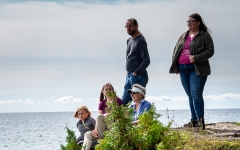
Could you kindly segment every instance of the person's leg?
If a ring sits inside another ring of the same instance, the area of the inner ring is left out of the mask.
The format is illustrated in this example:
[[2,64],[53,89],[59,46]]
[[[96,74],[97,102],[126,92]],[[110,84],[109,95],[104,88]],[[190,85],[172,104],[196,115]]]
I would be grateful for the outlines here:
[[137,79],[132,79],[131,82],[132,80],[132,85],[135,84],[139,84],[146,88],[146,86],[148,82],[148,73],[146,72],[143,73],[137,76]]
[[105,116],[100,114],[96,117],[96,127],[98,134],[101,139],[103,139],[104,135],[103,134],[107,129],[108,131],[108,128],[105,121]]
[[204,117],[204,105],[203,92],[204,88],[207,78],[207,76],[196,76],[196,73],[192,73],[190,76],[191,96],[192,94],[194,108],[196,113],[197,118],[200,119],[202,117]]
[[193,100],[191,93],[190,86],[189,76],[191,71],[192,71],[192,66],[190,65],[179,65],[180,75],[181,82],[184,89],[187,95],[189,100],[189,104],[191,113],[191,118],[192,122],[196,122],[197,120],[197,119],[194,107]]
[[141,74],[136,76],[133,76],[132,73],[129,73],[126,78],[126,82],[124,88],[124,92],[122,98],[123,103],[125,106],[130,102],[132,101],[131,95],[128,93],[127,92],[128,89],[131,89],[133,84],[139,84],[143,86],[143,87],[147,87],[146,86],[148,82],[148,74],[149,73],[145,72]]
[[85,133],[84,136],[84,141],[82,146],[82,150],[90,150],[92,145],[93,140],[92,131],[89,131]]
[[122,99],[124,106],[126,106],[132,99],[129,93],[127,93],[127,90],[132,88],[131,82],[130,81],[130,77],[129,77],[131,73],[130,73],[126,75],[126,82],[125,82],[123,94]]

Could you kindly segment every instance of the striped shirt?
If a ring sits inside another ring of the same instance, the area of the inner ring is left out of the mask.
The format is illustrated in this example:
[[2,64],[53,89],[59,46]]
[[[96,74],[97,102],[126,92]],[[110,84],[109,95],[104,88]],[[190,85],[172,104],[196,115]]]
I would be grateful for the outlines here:
[[138,120],[138,115],[142,114],[145,110],[147,112],[151,107],[151,103],[143,99],[140,101],[140,105],[137,111],[135,108],[136,106],[135,102],[132,101],[132,105],[131,103],[130,108],[133,108],[134,109],[133,120],[134,121]]

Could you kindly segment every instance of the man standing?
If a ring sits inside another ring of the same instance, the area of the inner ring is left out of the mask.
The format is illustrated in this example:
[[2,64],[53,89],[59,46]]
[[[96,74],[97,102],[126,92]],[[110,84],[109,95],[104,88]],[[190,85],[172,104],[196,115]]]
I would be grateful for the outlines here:
[[127,20],[125,28],[126,28],[127,32],[131,37],[127,40],[126,63],[126,69],[127,73],[126,78],[126,82],[124,88],[122,99],[124,105],[128,104],[132,100],[130,94],[126,90],[131,89],[133,84],[139,84],[145,87],[148,82],[148,74],[146,69],[149,65],[150,63],[150,59],[149,55],[146,41],[144,36],[139,32],[138,27],[138,23],[136,19],[132,18]]

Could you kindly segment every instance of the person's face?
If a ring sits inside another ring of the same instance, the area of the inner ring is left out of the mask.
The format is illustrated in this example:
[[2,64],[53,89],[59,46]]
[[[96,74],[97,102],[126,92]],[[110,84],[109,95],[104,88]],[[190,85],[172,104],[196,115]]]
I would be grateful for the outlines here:
[[83,109],[82,109],[78,111],[78,119],[83,121],[90,115]]
[[200,22],[195,20],[193,17],[189,17],[187,23],[187,25],[190,31],[192,30],[192,31],[200,29],[199,28]]
[[128,34],[130,35],[134,35],[137,31],[137,27],[138,26],[134,25],[133,21],[127,21],[126,24],[125,28],[126,28]]
[[109,92],[113,92],[113,90],[112,86],[108,85],[106,85],[103,90],[102,93],[103,91],[104,96],[108,97],[107,96],[106,93]]
[[141,94],[137,92],[131,92],[131,95],[132,99],[134,102],[141,101],[143,98],[142,94]]

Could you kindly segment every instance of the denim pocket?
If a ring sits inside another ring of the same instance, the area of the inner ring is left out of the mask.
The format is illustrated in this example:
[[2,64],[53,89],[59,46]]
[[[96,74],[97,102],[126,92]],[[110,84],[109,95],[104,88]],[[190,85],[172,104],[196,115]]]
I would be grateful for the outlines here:
[[148,82],[148,75],[146,74],[142,74],[135,76],[131,75],[131,82],[132,86],[134,84],[139,84],[145,87],[146,87],[146,85]]
[[141,76],[140,75],[134,76],[131,74],[131,79],[132,85],[135,84],[140,84]]

